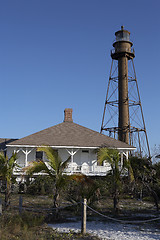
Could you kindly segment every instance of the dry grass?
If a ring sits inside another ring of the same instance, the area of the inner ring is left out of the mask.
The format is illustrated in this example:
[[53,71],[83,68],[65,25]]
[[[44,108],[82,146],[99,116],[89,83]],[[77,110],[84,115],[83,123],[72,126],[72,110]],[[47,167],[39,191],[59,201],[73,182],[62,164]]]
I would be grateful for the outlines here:
[[60,233],[47,226],[47,224],[43,223],[44,216],[42,215],[37,215],[30,213],[26,213],[26,212],[21,215],[10,213],[6,213],[2,216],[0,218],[0,239],[3,240],[64,240],[62,239],[69,240],[77,239],[82,240],[82,239],[89,240],[97,240],[100,238],[96,237],[93,237],[87,234],[83,236],[79,233],[79,234],[71,232],[67,233]]
[[[127,212],[129,216],[132,213],[145,213],[150,214],[157,213],[153,202],[147,201],[140,201],[136,199],[133,199],[130,198],[126,199],[120,199],[119,203],[120,213],[123,214],[123,212],[126,216]],[[41,196],[39,195],[35,196],[23,194],[22,196],[23,198],[23,207],[32,208],[33,210],[37,210],[50,209],[50,212],[53,206],[53,199],[47,196]],[[114,212],[113,209],[113,199],[108,197],[104,198],[101,198],[100,200],[93,203],[92,207],[100,212],[112,214]],[[64,211],[62,211],[64,216],[69,213],[70,216],[75,216],[73,215],[81,214],[80,206],[78,205],[77,207],[73,206],[72,208],[68,208]],[[16,207],[20,206],[19,205],[19,194],[12,194],[11,199],[11,207],[15,206]],[[63,202],[62,206],[70,203],[68,202]],[[0,194],[0,198],[4,198],[4,194]],[[44,211],[45,214],[47,214],[47,211]]]
[[[80,234],[76,234],[72,232],[64,234],[58,232],[48,227],[45,223],[47,212],[39,213],[32,213],[24,211],[20,217],[18,211],[12,208],[14,206],[18,207],[19,201],[19,194],[13,194],[11,198],[11,208],[4,212],[4,213],[0,218],[0,239],[3,240],[50,240],[55,239],[59,240],[64,239],[68,240],[75,239],[80,239],[78,240],[87,239],[85,240],[94,239],[99,239],[96,237],[87,236],[83,236]],[[153,203],[146,201],[139,201],[135,199],[121,199],[119,203],[121,216],[130,216],[133,214],[138,214],[145,213],[149,215],[152,214],[156,214],[155,208]],[[23,194],[23,206],[27,207],[31,207],[34,209],[52,208],[53,204],[52,199],[46,196],[33,196]],[[113,211],[113,200],[110,198],[106,198],[94,203],[93,208],[107,215],[112,215]],[[80,211],[75,213],[75,207],[73,207],[61,212],[64,221],[68,216],[75,216],[75,214],[80,214]],[[93,219],[96,215],[89,211],[87,214],[90,219]],[[4,195],[1,193],[0,198],[4,199]]]
[[[142,201],[135,199],[120,199],[119,204],[119,206],[121,210],[130,211],[146,211],[155,210],[155,207],[153,203],[148,201]],[[104,210],[112,211],[113,209],[113,199],[111,198],[105,198],[107,199],[102,199],[98,202],[95,202],[94,205],[96,207],[99,209]]]

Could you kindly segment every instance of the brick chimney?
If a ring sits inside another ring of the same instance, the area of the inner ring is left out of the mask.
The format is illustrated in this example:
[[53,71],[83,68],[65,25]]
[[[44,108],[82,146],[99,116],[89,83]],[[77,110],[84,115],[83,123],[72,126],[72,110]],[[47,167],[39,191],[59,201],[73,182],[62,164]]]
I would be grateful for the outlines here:
[[72,108],[66,108],[64,111],[64,122],[73,122],[72,115],[72,110],[73,112]]

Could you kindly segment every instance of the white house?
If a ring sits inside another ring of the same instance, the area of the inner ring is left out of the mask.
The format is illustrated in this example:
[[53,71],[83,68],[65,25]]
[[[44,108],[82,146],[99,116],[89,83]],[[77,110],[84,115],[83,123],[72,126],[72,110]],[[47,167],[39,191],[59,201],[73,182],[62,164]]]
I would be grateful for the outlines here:
[[[121,155],[122,161],[124,156],[128,159],[128,151],[135,150],[135,148],[123,142],[116,140],[105,135],[82,126],[77,124],[73,122],[72,117],[72,109],[68,108],[64,110],[64,121],[57,125],[48,128],[25,137],[7,144],[7,153],[10,157],[13,151],[15,151],[18,153],[18,159],[17,161],[20,167],[24,167],[28,165],[33,161],[37,159],[45,159],[43,152],[37,152],[37,147],[44,146],[50,146],[57,150],[62,159],[62,160],[66,160],[71,155],[71,161],[66,172],[69,174],[76,173],[80,172],[90,176],[94,176],[98,175],[102,176],[106,175],[107,170],[111,167],[105,163],[101,166],[97,166],[97,155],[96,153],[97,149],[103,146],[113,149],[118,149]],[[19,174],[18,169],[14,174]]]

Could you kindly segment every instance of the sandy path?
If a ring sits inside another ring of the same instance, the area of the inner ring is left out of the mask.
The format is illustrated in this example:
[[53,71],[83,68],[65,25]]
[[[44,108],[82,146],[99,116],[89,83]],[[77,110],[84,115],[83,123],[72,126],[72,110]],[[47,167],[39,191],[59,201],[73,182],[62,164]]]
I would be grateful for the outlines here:
[[[152,225],[131,225],[127,224],[111,223],[97,222],[93,221],[91,222],[87,222],[87,232],[93,234],[91,235],[96,235],[100,237],[101,239],[106,240],[104,239],[117,240],[153,240],[155,239],[160,240],[160,228],[158,229]],[[69,230],[71,230],[76,231],[74,232],[80,231],[81,226],[81,222],[71,222],[69,223],[68,223],[49,224],[52,228],[56,229],[61,232],[69,232]]]

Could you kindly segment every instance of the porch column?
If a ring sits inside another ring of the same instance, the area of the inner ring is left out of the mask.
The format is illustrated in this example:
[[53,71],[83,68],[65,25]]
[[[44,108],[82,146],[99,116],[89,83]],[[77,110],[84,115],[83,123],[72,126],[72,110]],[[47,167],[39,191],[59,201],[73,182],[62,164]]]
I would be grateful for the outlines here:
[[128,151],[126,151],[126,158],[128,161],[129,156]]
[[72,148],[70,152],[68,149],[66,149],[67,151],[71,156],[71,174],[73,174],[73,168],[74,156],[78,151],[80,149],[73,151],[73,150]]
[[120,153],[121,159],[121,169],[123,165],[123,152]]
[[73,167],[74,155],[73,149],[72,148],[71,155],[71,174],[73,174]]
[[125,151],[121,152],[120,151],[121,161],[121,169],[123,165],[123,158],[125,157],[127,161],[128,159],[128,151],[124,152]]
[[126,158],[128,161],[128,151],[124,152],[123,153],[123,154]]
[[25,155],[25,168],[28,164],[28,157],[29,153],[34,149],[28,150],[26,147],[26,150],[21,149],[23,150],[22,151]]

